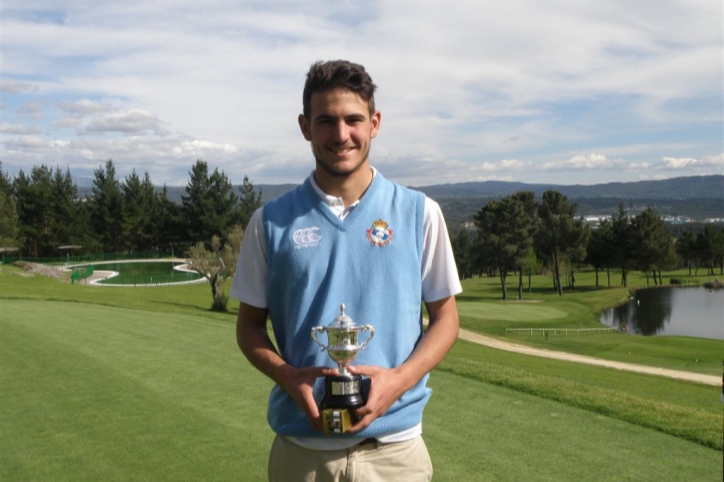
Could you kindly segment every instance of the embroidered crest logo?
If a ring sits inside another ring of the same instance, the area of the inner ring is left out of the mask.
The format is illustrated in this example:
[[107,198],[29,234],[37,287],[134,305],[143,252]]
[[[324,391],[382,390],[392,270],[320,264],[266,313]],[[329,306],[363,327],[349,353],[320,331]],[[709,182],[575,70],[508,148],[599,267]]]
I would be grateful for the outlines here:
[[318,227],[311,227],[297,230],[294,232],[292,237],[295,245],[295,249],[311,248],[319,246],[322,236],[316,233],[321,229]]
[[392,239],[393,231],[388,228],[388,223],[381,219],[379,219],[372,223],[372,229],[367,229],[367,234],[369,241],[373,244],[377,246],[384,246],[390,243]]

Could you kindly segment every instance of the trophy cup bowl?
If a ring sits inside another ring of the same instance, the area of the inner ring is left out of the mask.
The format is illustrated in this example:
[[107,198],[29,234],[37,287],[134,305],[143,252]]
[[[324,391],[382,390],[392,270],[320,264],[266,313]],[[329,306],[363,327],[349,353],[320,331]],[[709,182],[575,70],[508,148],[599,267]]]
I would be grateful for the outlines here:
[[[331,323],[326,327],[319,326],[312,328],[311,334],[312,340],[322,348],[339,367],[339,375],[333,375],[325,377],[325,396],[322,402],[323,414],[323,425],[326,433],[340,433],[346,431],[351,425],[351,410],[364,405],[365,401],[361,393],[362,381],[361,376],[352,374],[346,369],[356,357],[359,351],[365,349],[367,344],[374,335],[374,328],[370,325],[357,326],[352,319],[345,314],[345,307],[343,303],[340,307],[341,314]],[[359,332],[368,332],[367,339],[358,346],[358,336]],[[324,345],[316,336],[320,332],[326,333],[328,344]]]

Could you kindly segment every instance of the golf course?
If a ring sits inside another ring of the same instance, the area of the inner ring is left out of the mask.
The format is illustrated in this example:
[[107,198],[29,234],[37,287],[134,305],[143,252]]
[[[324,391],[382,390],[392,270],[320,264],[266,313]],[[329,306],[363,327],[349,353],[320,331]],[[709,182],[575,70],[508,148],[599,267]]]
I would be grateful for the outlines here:
[[[236,301],[230,300],[228,313],[212,312],[208,284],[142,287],[102,287],[81,285],[28,273],[17,267],[4,264],[0,276],[0,481],[105,481],[266,481],[266,461],[273,435],[266,422],[266,402],[272,383],[248,363],[237,347],[235,335]],[[722,481],[724,404],[719,400],[723,387],[510,352],[459,340],[445,360],[432,372],[429,383],[434,392],[424,414],[423,434],[433,462],[435,481]],[[638,336],[615,332],[586,336],[506,335],[507,328],[577,329],[600,328],[600,312],[631,297],[630,288],[646,286],[644,276],[630,273],[629,287],[596,287],[593,272],[578,272],[576,290],[556,295],[547,276],[534,277],[522,300],[502,301],[498,278],[475,278],[463,281],[464,292],[457,298],[462,329],[518,344],[608,360],[722,377],[724,340],[670,336]],[[666,286],[670,276],[684,276],[684,272],[663,274]]]

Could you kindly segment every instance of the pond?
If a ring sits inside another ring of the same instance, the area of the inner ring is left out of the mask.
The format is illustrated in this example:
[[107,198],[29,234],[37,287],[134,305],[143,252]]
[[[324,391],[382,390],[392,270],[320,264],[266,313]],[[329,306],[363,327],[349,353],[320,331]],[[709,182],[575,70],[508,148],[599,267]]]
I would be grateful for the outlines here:
[[130,261],[126,262],[102,262],[85,264],[81,266],[92,266],[96,273],[100,271],[107,271],[116,273],[97,282],[103,285],[122,285],[126,286],[153,285],[176,283],[187,283],[196,281],[201,278],[198,273],[180,269],[186,263],[178,261]]
[[720,289],[713,290],[701,287],[657,287],[638,290],[627,303],[604,311],[600,318],[601,323],[622,330],[625,326],[629,334],[650,335],[673,335],[717,339],[724,339],[724,290]]

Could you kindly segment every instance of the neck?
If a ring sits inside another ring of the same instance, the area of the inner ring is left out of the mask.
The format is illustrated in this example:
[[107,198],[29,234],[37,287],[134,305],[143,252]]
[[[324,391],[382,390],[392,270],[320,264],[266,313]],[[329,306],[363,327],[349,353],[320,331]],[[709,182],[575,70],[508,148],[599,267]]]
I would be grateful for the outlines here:
[[322,191],[329,195],[341,198],[345,206],[352,204],[360,199],[364,194],[372,182],[373,178],[373,173],[367,162],[353,172],[345,175],[340,175],[329,172],[318,165],[313,174],[315,181]]

